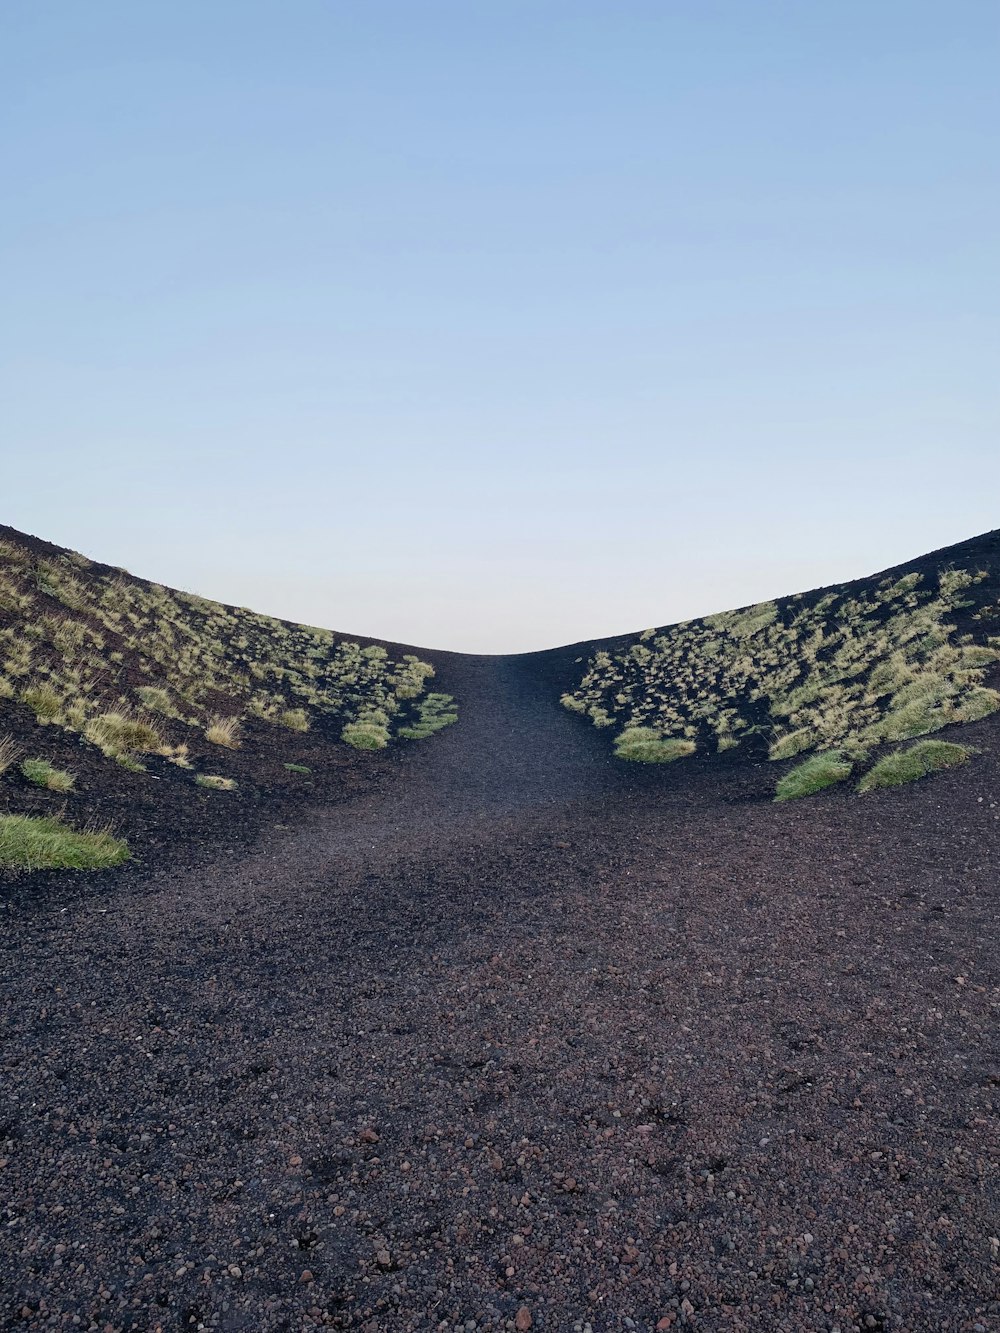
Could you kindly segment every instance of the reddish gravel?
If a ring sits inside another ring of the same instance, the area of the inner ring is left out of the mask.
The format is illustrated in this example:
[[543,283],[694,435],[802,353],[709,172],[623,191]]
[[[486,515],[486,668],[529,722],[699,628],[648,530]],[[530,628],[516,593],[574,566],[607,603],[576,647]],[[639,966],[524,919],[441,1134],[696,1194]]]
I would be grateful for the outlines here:
[[768,766],[733,760],[640,771],[609,760],[602,735],[561,711],[528,659],[442,659],[441,684],[460,698],[462,722],[399,760],[390,783],[200,870],[85,880],[86,891],[47,882],[3,908],[0,1145],[0,1328],[123,1330],[588,1330],[999,1330],[1000,956],[996,907],[1000,829],[996,723],[966,729],[983,756],[926,784],[858,799],[843,791],[776,808]]

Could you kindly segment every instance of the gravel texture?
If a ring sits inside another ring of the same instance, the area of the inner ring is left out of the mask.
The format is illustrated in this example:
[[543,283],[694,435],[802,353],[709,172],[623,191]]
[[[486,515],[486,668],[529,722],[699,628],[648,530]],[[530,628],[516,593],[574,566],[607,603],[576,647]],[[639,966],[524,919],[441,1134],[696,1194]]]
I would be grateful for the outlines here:
[[691,760],[651,771],[609,760],[603,735],[561,711],[534,660],[441,658],[440,685],[460,698],[460,724],[393,761],[391,780],[200,868],[24,884],[0,906],[2,970],[0,1076],[0,1328],[117,1330],[550,1330],[601,1333],[611,1329],[999,1331],[1000,963],[996,906],[1000,835],[996,723],[964,729],[983,752],[972,764],[911,788],[857,797],[844,790],[774,807],[773,770],[760,763]]

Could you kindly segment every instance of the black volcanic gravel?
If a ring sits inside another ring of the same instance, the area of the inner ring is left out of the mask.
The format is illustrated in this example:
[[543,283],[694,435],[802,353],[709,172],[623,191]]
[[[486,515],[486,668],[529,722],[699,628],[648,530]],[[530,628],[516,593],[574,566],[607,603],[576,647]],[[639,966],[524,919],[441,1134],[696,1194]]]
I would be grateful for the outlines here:
[[603,736],[563,712],[518,659],[447,659],[440,680],[461,699],[462,722],[394,763],[391,782],[200,869],[37,883],[0,907],[3,958],[0,1132],[0,1328],[118,1330],[621,1330],[1000,1330],[1000,1024],[998,727],[991,721],[966,730],[984,753],[964,768],[908,789],[856,798],[844,791],[776,808],[768,765],[714,760],[641,771],[609,760]]

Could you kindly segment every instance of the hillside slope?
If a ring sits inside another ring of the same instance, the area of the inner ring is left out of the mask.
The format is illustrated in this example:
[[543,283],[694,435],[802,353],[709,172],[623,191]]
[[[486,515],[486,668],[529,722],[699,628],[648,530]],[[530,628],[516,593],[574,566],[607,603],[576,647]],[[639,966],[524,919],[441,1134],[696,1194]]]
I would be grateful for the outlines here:
[[[562,673],[564,706],[608,732],[619,758],[666,763],[698,754],[746,751],[780,761],[810,754],[801,774],[829,772],[834,783],[856,775],[862,790],[902,774],[913,756],[961,757],[954,744],[961,727],[1000,710],[1000,533],[995,532],[872,577],[608,641],[558,650],[548,658]],[[947,744],[918,740],[948,728]],[[779,797],[795,784],[785,769]]]
[[63,810],[74,821],[112,823],[139,849],[171,843],[176,851],[199,840],[210,846],[229,828],[239,837],[264,819],[279,820],[297,807],[340,799],[375,771],[356,754],[422,739],[455,719],[450,699],[427,688],[435,667],[404,648],[291,623],[173,591],[6,528],[0,528],[0,773],[0,786],[8,811],[32,816]]

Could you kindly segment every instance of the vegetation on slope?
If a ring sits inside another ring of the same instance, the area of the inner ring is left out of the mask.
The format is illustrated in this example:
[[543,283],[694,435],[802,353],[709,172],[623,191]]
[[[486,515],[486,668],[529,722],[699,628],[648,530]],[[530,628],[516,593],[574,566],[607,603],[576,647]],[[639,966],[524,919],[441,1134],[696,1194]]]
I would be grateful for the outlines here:
[[[7,529],[0,533],[0,729],[13,734],[0,737],[0,810],[27,815],[42,814],[47,791],[64,793],[78,822],[113,819],[133,833],[142,828],[155,844],[208,837],[206,829],[224,827],[207,807],[230,808],[229,825],[268,807],[270,792],[286,803],[329,799],[351,749],[384,749],[401,737],[411,740],[429,736],[457,717],[450,695],[426,693],[435,668],[420,657],[167,589]],[[322,769],[314,783],[299,784],[296,798],[275,773],[291,774],[296,767]],[[214,801],[198,787],[231,793],[227,802]],[[2,865],[16,864],[13,842]],[[150,770],[141,789],[133,778]],[[32,849],[30,866],[44,864]]]
[[[615,751],[622,758],[645,759],[661,745],[674,754],[731,750],[747,744],[766,745],[769,758],[779,761],[818,751],[818,761],[778,792],[782,800],[844,779],[831,777],[838,768],[863,761],[873,749],[932,733],[948,725],[978,720],[1000,709],[1000,693],[987,682],[1000,657],[1000,639],[986,632],[1000,616],[1000,606],[987,602],[985,570],[945,568],[926,579],[919,571],[839,591],[806,594],[641,634],[616,649],[596,651],[586,662],[577,686],[562,696],[563,705],[616,732]],[[954,619],[961,612],[974,628],[961,633]]]
[[434,667],[407,653],[395,660],[385,648],[338,638],[328,630],[293,624],[133,579],[125,573],[98,567],[76,553],[40,558],[14,539],[0,541],[0,699],[26,705],[38,721],[79,733],[113,759],[163,751],[167,722],[202,731],[213,744],[237,749],[243,720],[247,715],[295,731],[306,730],[317,714],[336,718],[344,731],[377,715],[386,743],[402,728],[421,724],[419,705]]

